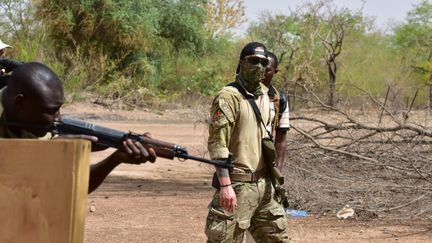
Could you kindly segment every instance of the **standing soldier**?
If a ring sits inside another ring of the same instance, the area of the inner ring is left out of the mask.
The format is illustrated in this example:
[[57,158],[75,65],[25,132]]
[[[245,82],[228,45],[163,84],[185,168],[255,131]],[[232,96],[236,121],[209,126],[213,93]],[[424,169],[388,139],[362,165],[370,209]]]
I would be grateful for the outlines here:
[[213,102],[211,110],[211,121],[209,132],[208,148],[212,159],[227,159],[232,152],[235,166],[232,171],[217,167],[213,182],[213,186],[217,189],[209,208],[205,231],[209,242],[242,242],[245,230],[249,230],[257,242],[288,242],[287,227],[287,221],[283,207],[278,203],[271,177],[269,163],[264,158],[263,142],[270,135],[266,128],[270,123],[270,102],[267,94],[268,88],[262,83],[268,62],[265,45],[257,42],[251,42],[242,49],[236,77],[236,81],[225,87],[218,93]]
[[278,168],[282,171],[285,158],[286,148],[286,132],[290,129],[289,120],[289,111],[288,100],[286,94],[282,91],[278,92],[272,84],[272,80],[274,75],[278,73],[278,60],[275,54],[268,51],[267,54],[269,61],[268,65],[266,69],[264,81],[263,82],[269,90],[268,93],[270,99],[271,115],[271,125],[266,128],[270,130],[275,137],[276,157],[276,163]]
[[[275,87],[272,84],[273,76],[278,73],[278,60],[274,53],[268,51],[267,55],[269,62],[266,69],[264,79],[262,82],[269,89],[268,94],[270,101],[270,119],[271,123],[267,126],[267,130],[272,131],[272,135],[275,137],[276,159],[276,164],[279,170],[282,171],[286,152],[286,134],[290,127],[289,124],[289,109],[287,95],[282,91],[277,91]],[[282,204],[284,208],[288,208],[287,193],[280,185],[277,189]],[[251,235],[247,231],[246,236],[246,242],[250,243],[254,242]]]

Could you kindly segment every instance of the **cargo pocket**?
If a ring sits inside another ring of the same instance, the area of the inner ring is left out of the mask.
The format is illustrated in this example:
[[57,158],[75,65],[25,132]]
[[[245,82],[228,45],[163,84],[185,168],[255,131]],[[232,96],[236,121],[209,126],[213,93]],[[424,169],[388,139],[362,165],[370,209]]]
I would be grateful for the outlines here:
[[237,201],[239,201],[238,199],[243,192],[245,187],[244,188],[244,183],[240,182],[232,182],[232,187],[237,197]]
[[278,208],[276,208],[269,210],[270,213],[273,217],[273,222],[276,227],[274,228],[277,229],[279,233],[280,232],[284,231],[287,227],[287,220],[285,216],[285,213],[282,207]]
[[205,233],[208,239],[208,240],[215,241],[221,241],[225,239],[227,234],[227,224],[230,219],[231,221],[233,217],[225,214],[223,211],[218,210],[214,208],[211,208],[208,215],[206,225]]
[[250,226],[250,220],[244,220],[242,221],[238,221],[238,227],[243,230],[247,230]]

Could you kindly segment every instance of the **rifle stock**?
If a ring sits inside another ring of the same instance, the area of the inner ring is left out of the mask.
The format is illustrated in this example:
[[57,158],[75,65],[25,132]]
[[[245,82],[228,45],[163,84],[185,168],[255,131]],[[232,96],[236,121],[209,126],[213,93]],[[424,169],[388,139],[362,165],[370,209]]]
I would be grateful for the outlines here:
[[61,122],[55,122],[53,129],[54,134],[61,135],[73,134],[80,135],[88,135],[97,137],[98,139],[97,145],[106,146],[104,147],[120,148],[124,140],[129,139],[140,142],[147,148],[153,148],[157,156],[168,159],[174,159],[175,157],[183,159],[189,159],[225,168],[232,168],[232,161],[211,160],[195,156],[189,155],[186,148],[176,144],[155,139],[142,135],[130,132],[124,132],[100,126],[80,120],[68,117],[64,117]]

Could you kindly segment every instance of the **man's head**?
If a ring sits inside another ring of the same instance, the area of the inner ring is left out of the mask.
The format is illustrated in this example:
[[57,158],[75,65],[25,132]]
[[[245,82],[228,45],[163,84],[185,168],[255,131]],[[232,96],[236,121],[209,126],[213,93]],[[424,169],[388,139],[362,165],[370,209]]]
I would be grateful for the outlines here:
[[271,85],[272,77],[273,79],[274,74],[278,73],[278,60],[275,54],[271,52],[268,51],[267,54],[269,62],[266,68],[265,75],[265,79],[264,77],[263,83],[267,86]]
[[11,46],[4,43],[0,40],[0,56],[1,58],[4,54],[6,48],[11,48]]
[[246,45],[241,51],[239,64],[237,68],[237,74],[240,79],[247,90],[252,93],[255,94],[259,93],[260,88],[259,83],[263,80],[264,76],[265,69],[268,63],[266,51],[266,47],[262,43],[256,42],[251,42]]
[[[54,72],[46,66],[40,63],[30,62],[17,67],[12,74],[9,79],[8,85],[5,89],[2,101],[4,107],[6,118],[8,122],[13,122],[31,124],[43,126],[48,125],[60,118],[59,110],[64,101],[62,83]],[[25,130],[39,137],[44,135],[47,131],[46,129],[26,127]],[[20,128],[15,127],[13,132],[22,132]]]

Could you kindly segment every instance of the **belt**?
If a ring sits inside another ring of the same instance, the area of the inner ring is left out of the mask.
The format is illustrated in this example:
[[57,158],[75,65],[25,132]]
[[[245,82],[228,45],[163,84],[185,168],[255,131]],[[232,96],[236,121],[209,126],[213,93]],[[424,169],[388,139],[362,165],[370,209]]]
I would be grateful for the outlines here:
[[261,169],[261,170],[249,173],[230,173],[230,178],[232,181],[249,182],[255,182],[259,180],[259,179],[269,175],[270,174],[266,168],[265,169]]

